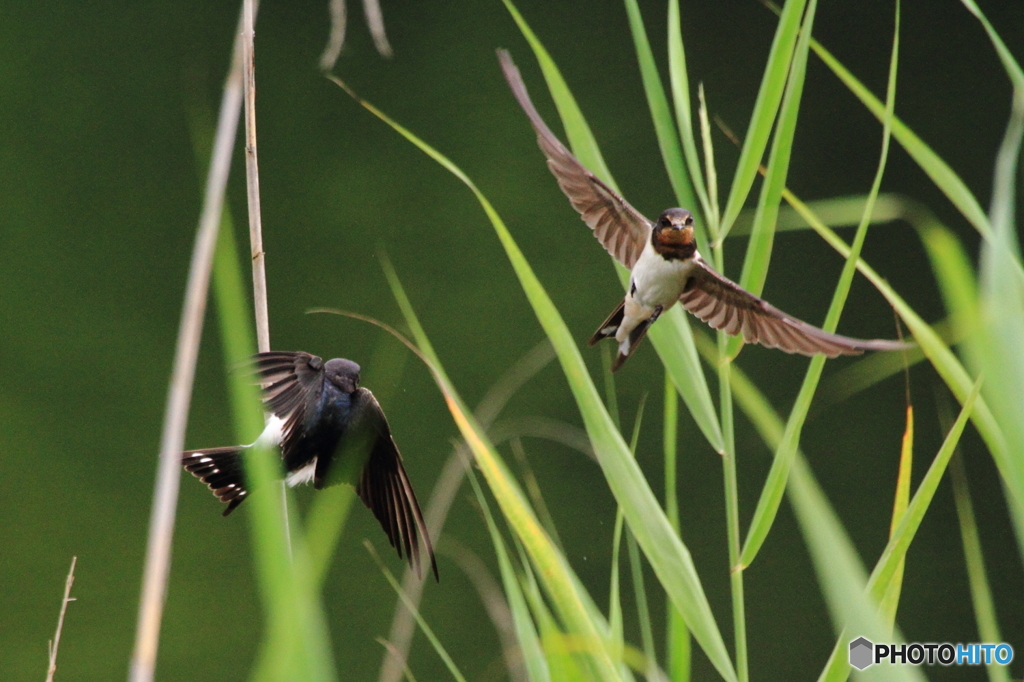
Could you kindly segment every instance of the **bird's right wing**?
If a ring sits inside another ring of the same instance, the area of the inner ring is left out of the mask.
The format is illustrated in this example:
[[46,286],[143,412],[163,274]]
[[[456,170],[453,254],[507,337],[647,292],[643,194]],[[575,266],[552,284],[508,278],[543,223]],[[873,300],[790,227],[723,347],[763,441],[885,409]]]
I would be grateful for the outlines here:
[[563,192],[606,250],[626,267],[632,269],[650,237],[653,224],[618,194],[582,165],[548,128],[533,105],[521,76],[507,51],[499,50],[498,55],[504,74],[516,99],[530,120],[536,132],[538,143],[548,160],[548,165]]
[[293,435],[297,433],[296,427],[305,421],[306,405],[316,405],[322,392],[325,378],[324,363],[320,357],[304,352],[270,351],[255,355],[254,360],[259,381],[264,384],[263,393],[264,404],[269,411],[284,421],[282,429],[282,451],[287,452]]

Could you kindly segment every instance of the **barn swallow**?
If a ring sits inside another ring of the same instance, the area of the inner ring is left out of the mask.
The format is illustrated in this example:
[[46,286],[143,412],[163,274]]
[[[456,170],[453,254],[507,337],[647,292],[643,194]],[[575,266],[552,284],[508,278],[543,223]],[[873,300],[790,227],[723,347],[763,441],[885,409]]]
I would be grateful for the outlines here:
[[744,341],[805,355],[824,354],[829,357],[860,354],[867,350],[902,350],[911,345],[895,340],[861,340],[833,334],[790,316],[715,271],[697,251],[691,212],[681,208],[666,209],[655,223],[646,218],[617,193],[583,166],[549,129],[531,102],[523,80],[507,51],[498,50],[498,57],[511,90],[536,131],[538,143],[565,196],[607,251],[632,272],[628,291],[624,299],[588,341],[591,346],[605,338],[613,338],[620,345],[611,371],[617,370],[630,356],[657,318],[677,302],[711,327],[733,335],[742,333]]
[[383,411],[371,391],[360,386],[360,365],[342,357],[326,361],[307,352],[261,352],[254,357],[256,373],[263,387],[263,403],[271,415],[264,431],[253,445],[212,448],[183,452],[183,467],[206,484],[220,500],[228,505],[223,514],[228,516],[249,494],[242,463],[244,452],[252,446],[279,447],[288,486],[312,482],[316,489],[342,483],[350,484],[379,521],[392,546],[419,572],[421,542],[425,546],[436,579],[438,574],[432,545],[415,495]]

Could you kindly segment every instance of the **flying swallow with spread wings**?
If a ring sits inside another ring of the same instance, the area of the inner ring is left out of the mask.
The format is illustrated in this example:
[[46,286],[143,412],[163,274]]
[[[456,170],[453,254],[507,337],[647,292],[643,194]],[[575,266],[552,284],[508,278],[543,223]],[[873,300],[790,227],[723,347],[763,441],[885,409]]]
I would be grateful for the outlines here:
[[437,571],[433,548],[415,495],[383,411],[371,391],[360,386],[360,366],[342,357],[326,361],[310,353],[272,351],[255,355],[255,369],[263,388],[264,405],[271,414],[264,431],[254,445],[208,448],[182,453],[183,467],[205,483],[222,502],[228,503],[223,515],[229,515],[249,494],[242,461],[245,451],[255,445],[279,448],[286,480],[290,486],[311,482],[316,489],[343,483],[353,485],[360,498],[379,521],[392,546],[419,572],[421,542],[425,547],[436,579]]
[[498,50],[499,61],[513,94],[534,127],[539,145],[564,194],[607,251],[632,272],[627,295],[589,340],[590,346],[605,338],[614,338],[620,348],[611,370],[616,371],[631,355],[659,316],[677,302],[711,327],[733,335],[742,334],[744,341],[806,355],[823,354],[829,357],[860,354],[867,350],[888,351],[905,349],[911,344],[887,340],[861,340],[830,333],[790,316],[715,271],[697,251],[691,212],[681,208],[670,208],[661,213],[656,223],[649,220],[577,160],[549,129],[533,105],[523,81],[508,52]]

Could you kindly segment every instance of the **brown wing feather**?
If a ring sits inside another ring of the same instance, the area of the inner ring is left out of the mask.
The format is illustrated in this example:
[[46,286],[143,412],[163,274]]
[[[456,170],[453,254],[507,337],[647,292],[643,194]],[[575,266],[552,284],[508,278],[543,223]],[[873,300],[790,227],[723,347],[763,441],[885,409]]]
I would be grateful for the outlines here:
[[521,76],[507,51],[499,50],[498,55],[504,74],[516,99],[530,120],[536,132],[538,144],[548,160],[548,165],[564,194],[607,251],[626,267],[632,269],[650,236],[653,224],[618,194],[582,165],[549,129],[533,105]]
[[807,355],[824,354],[829,357],[860,354],[867,350],[903,350],[911,345],[899,341],[879,340],[861,340],[830,333],[790,316],[716,272],[699,256],[694,259],[698,267],[679,299],[684,308],[713,328],[722,330],[731,335],[742,334],[746,343],[757,343],[789,352]]
[[377,433],[369,456],[356,485],[356,492],[377,519],[400,557],[404,556],[416,572],[420,571],[420,542],[425,547],[430,559],[431,568],[436,578],[438,574],[434,552],[417,499],[403,465],[401,456],[393,439],[385,416],[372,393],[368,389],[360,388],[352,395],[354,399],[365,403],[363,414],[364,423],[359,428],[369,428]]

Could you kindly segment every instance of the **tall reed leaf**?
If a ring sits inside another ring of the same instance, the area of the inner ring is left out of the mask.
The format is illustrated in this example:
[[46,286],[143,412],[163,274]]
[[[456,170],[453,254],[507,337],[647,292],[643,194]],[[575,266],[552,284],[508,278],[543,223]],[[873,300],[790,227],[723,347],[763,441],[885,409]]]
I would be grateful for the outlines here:
[[679,205],[690,209],[696,220],[695,230],[700,248],[708,248],[702,206],[698,203],[694,185],[683,159],[682,151],[665,92],[654,58],[637,1],[625,0],[627,14],[637,54],[642,80],[664,164]]
[[[754,217],[739,285],[756,295],[761,295],[766,279],[774,241],[775,228],[783,191],[786,184],[805,78],[808,53],[808,47],[817,5],[816,0],[810,0],[793,55],[787,82],[762,187]],[[742,344],[742,338],[738,336],[727,341],[727,356],[732,357],[738,352]]]
[[[819,355],[812,359],[786,425],[786,430],[758,502],[740,561],[743,566],[749,565],[756,555],[774,520],[797,448],[803,426],[826,359]],[[835,330],[847,298],[873,211],[874,198],[878,193],[887,161],[892,113],[894,108],[899,38],[899,3],[897,2],[895,26],[887,90],[886,115],[884,119],[881,152],[877,170],[852,247],[846,255],[847,259],[837,285],[822,329],[831,332]],[[803,32],[800,41],[809,40],[809,33]]]
[[752,114],[720,226],[719,242],[727,235],[744,204],[758,172],[790,71],[792,57],[806,4],[805,0],[789,0],[783,8]]
[[[710,232],[712,227],[710,222],[714,216],[714,230],[717,230],[717,206],[713,207],[704,181],[694,135],[691,109],[690,86],[681,31],[681,21],[678,0],[670,0],[668,10],[668,53],[670,86],[676,115],[678,129],[690,178],[693,188],[701,203],[701,213]],[[702,249],[704,244],[698,244]]]

